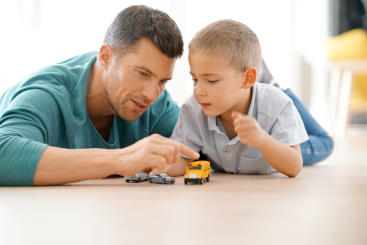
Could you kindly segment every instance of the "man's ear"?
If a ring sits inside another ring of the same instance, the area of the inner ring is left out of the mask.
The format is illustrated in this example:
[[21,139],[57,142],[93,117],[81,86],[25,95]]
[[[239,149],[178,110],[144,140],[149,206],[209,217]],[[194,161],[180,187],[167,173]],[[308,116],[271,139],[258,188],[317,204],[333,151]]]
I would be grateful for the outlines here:
[[242,80],[243,78],[242,88],[247,89],[252,87],[256,81],[257,77],[257,72],[256,68],[252,67],[250,67],[242,72]]
[[101,46],[98,55],[98,59],[100,63],[103,67],[105,69],[107,69],[111,62],[113,54],[112,48],[108,45],[105,44]]

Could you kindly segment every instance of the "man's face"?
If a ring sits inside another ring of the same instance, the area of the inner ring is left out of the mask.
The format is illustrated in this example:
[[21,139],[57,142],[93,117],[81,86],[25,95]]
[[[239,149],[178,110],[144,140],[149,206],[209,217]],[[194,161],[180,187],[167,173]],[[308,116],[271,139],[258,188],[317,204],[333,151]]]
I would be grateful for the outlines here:
[[104,72],[103,82],[107,100],[114,112],[127,121],[131,121],[135,120],[152,105],[152,104],[161,94],[164,90],[167,81],[171,79],[175,60],[170,58],[165,55],[151,43],[148,39],[142,38],[129,52],[118,58],[114,57]]
[[204,113],[208,116],[219,116],[226,112],[236,110],[240,111],[243,101],[241,98],[241,89],[243,81],[242,73],[236,70],[229,62],[227,57],[223,56],[215,56],[204,52],[190,52],[189,57],[190,70],[194,84],[194,96],[198,103],[202,106]]

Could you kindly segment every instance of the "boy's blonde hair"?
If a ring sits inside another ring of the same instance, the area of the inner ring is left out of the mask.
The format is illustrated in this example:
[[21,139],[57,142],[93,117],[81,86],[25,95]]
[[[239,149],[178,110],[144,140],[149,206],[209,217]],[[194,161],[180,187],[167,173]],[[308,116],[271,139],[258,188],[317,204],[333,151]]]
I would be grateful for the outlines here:
[[208,25],[197,33],[189,44],[189,52],[207,52],[214,55],[225,55],[233,66],[240,71],[242,71],[250,67],[254,67],[259,71],[262,57],[260,43],[255,33],[247,26],[239,22],[231,20],[221,20]]

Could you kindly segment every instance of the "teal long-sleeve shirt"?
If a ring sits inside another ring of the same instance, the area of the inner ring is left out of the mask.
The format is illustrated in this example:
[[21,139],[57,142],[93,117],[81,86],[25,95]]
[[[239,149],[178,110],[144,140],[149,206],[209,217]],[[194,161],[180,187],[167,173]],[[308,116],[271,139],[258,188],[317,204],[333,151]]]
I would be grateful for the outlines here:
[[151,107],[139,118],[131,123],[115,115],[108,141],[102,138],[92,123],[86,110],[86,96],[89,73],[96,59],[97,52],[90,52],[67,60],[52,66],[47,67],[33,74],[6,91],[0,98],[0,185],[32,185],[36,167],[43,152],[47,146],[53,146],[67,148],[103,148],[112,149],[126,147],[145,137],[154,133],[169,137],[171,134],[179,115],[179,107],[171,98],[168,92],[164,91]]

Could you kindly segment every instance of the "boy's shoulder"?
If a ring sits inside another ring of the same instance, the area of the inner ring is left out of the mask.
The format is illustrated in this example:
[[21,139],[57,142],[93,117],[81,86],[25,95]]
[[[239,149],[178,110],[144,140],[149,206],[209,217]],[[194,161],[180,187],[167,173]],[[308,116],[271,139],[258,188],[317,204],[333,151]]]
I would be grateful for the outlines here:
[[292,103],[291,99],[279,88],[274,86],[275,85],[260,83],[255,83],[255,91],[257,112],[265,116],[272,118],[276,118],[282,110],[287,104]]

